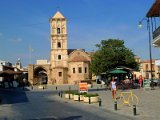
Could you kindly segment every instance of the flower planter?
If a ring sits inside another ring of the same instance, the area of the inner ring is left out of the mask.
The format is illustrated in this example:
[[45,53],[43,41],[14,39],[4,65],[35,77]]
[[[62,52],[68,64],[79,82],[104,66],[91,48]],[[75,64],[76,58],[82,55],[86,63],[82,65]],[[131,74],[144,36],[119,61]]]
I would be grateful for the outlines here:
[[[65,91],[64,93],[64,97],[69,99],[70,96],[70,100],[71,98],[72,100],[75,93],[75,91],[72,91],[68,90],[70,91]],[[77,92],[76,91],[76,93],[77,93]]]
[[83,101],[84,95],[76,95],[77,94],[73,95],[73,100],[78,101],[79,100],[79,96],[80,96],[80,101]]
[[73,94],[65,93],[64,96],[65,98],[69,99],[69,95],[71,100],[72,98],[73,100]]
[[39,89],[43,89],[43,86],[41,85],[38,86]]
[[84,95],[84,102],[89,103],[89,99],[90,97],[90,102],[93,103],[97,103],[99,100],[99,96],[89,97],[85,97]]

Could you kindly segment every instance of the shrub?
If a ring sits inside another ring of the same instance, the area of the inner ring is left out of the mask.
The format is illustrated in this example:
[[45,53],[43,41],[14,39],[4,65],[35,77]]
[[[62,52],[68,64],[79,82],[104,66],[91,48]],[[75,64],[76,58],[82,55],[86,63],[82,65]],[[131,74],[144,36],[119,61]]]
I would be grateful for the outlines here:
[[78,92],[76,91],[65,91],[66,94],[76,94]]
[[93,93],[95,94],[85,94],[84,97],[94,97],[99,96],[98,93]]
[[85,92],[81,92],[83,93],[76,92],[75,95],[86,95],[88,93]]

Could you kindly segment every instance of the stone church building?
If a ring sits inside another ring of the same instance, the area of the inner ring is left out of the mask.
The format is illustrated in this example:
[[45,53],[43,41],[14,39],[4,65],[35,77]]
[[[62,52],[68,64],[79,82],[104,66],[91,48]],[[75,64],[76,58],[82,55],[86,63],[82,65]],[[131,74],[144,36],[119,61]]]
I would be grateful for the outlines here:
[[36,63],[38,64],[29,64],[28,69],[28,79],[30,83],[34,85],[39,84],[75,84],[79,82],[80,81],[86,80],[90,80],[92,76],[89,70],[91,59],[91,54],[86,52],[82,49],[68,49],[67,42],[68,41],[67,36],[67,21],[65,17],[58,11],[50,20],[50,40],[51,44],[50,53],[50,59],[49,63],[46,61],[42,60],[38,62]]

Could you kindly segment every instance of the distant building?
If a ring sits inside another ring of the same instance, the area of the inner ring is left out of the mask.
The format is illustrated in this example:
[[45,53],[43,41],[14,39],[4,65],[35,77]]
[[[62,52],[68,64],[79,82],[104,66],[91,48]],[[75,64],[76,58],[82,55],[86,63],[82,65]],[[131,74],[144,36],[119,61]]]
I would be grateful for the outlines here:
[[[133,73],[135,74],[136,78],[139,78],[139,76],[143,76],[142,77],[147,79],[151,79],[151,69],[150,64],[151,66],[150,61],[151,60],[140,60],[140,58],[138,64],[139,62],[139,71],[134,71]],[[155,62],[159,61],[155,59],[153,60],[152,61],[152,78],[155,79],[159,79],[160,77],[160,66]]]
[[[14,68],[13,68],[11,63],[9,62],[0,60],[0,71],[3,71],[9,69],[14,70]],[[0,86],[1,84],[6,78],[2,77],[0,77]]]
[[[11,68],[12,64],[12,63],[5,61],[0,60],[0,66],[10,66]],[[0,68],[0,71],[2,71],[4,70]]]
[[[141,68],[142,66],[141,72],[143,77],[146,78],[151,78],[151,71],[150,67],[151,69],[150,64],[150,60],[142,60],[141,63]],[[160,79],[160,73],[159,75],[160,71],[160,66],[156,65],[155,62],[157,60],[152,60],[152,78],[158,79],[159,77]]]
[[20,58],[18,58],[17,63],[16,61],[15,67],[19,69],[20,71],[22,68],[22,66]]
[[65,17],[59,12],[57,12],[50,20],[50,37],[51,41],[50,56],[50,61],[48,62],[45,60],[37,60],[37,64],[30,64],[28,68],[28,78],[30,83],[33,84],[39,84],[43,83],[48,84],[75,84],[83,80],[90,80],[92,76],[91,75],[89,68],[91,60],[90,53],[89,54],[83,49],[68,49],[67,41],[68,43],[67,34],[67,21]]

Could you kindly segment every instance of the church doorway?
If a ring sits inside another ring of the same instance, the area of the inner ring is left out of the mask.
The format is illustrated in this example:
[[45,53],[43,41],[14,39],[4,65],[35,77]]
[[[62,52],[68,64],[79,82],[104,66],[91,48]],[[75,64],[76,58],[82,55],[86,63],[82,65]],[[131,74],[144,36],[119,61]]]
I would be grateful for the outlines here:
[[41,67],[39,67],[35,70],[34,75],[34,77],[37,85],[44,85],[48,83],[48,78],[47,73],[45,69]]

